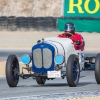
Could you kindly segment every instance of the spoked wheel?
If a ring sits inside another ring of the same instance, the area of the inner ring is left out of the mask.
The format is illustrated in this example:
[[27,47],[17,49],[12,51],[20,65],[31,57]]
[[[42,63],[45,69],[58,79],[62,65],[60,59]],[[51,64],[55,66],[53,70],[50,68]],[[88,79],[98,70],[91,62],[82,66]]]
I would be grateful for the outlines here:
[[80,67],[78,58],[75,54],[71,54],[73,55],[70,55],[67,62],[66,71],[66,76],[68,84],[70,87],[76,87],[79,81],[80,73]]
[[97,83],[100,84],[100,53],[98,54],[97,55],[95,61],[95,78]]
[[36,77],[36,80],[38,84],[45,84],[46,80],[44,77]]
[[19,72],[19,63],[17,58],[16,55],[9,55],[6,63],[6,79],[9,86],[10,87],[16,87],[18,83],[19,79],[19,76],[17,75]]

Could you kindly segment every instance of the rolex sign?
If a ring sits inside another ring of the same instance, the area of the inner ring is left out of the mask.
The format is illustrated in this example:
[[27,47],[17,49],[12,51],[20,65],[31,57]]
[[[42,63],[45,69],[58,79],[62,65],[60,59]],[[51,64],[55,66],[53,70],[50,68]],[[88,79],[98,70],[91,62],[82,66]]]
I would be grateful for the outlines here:
[[75,17],[73,16],[87,17],[100,17],[100,0],[65,0],[64,3],[64,16],[68,16]]

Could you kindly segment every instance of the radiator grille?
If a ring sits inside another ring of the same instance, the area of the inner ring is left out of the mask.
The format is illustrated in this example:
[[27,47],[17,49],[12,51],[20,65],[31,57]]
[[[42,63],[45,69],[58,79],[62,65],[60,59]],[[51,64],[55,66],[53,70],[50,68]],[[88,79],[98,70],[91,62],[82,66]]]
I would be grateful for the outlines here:
[[33,50],[33,62],[36,68],[40,68],[44,67],[46,69],[50,68],[52,64],[52,51],[50,49],[46,48],[42,49],[41,51],[41,49],[37,49]]
[[52,63],[52,54],[51,50],[45,48],[44,50],[43,48],[43,64],[44,68],[48,69],[48,67],[49,69]]
[[33,52],[33,59],[34,65],[38,68],[42,68],[42,54],[41,49],[35,49]]

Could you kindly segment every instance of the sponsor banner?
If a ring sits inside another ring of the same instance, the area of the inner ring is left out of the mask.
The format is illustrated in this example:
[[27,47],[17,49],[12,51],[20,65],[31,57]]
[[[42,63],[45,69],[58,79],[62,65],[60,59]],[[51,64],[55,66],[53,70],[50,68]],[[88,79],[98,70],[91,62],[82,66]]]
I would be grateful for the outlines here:
[[100,32],[100,27],[99,29],[100,21],[100,20],[85,20],[73,19],[69,19],[59,18],[58,21],[58,30],[60,31],[64,31],[64,25],[68,22],[73,22],[74,23],[76,27],[76,31],[81,32]]
[[100,0],[64,0],[64,16],[75,16],[90,17],[100,17]]

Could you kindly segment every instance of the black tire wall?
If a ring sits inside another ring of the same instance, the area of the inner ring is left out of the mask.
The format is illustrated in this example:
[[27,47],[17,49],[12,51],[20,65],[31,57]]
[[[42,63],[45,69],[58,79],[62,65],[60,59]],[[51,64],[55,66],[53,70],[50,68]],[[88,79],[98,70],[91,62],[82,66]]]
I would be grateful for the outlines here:
[[6,30],[9,31],[24,31],[22,30],[27,31],[45,31],[49,32],[53,31],[57,31],[57,17],[31,17],[33,16],[28,17],[20,16],[21,17],[11,16],[5,17],[7,16],[1,16],[0,19],[0,31]]

